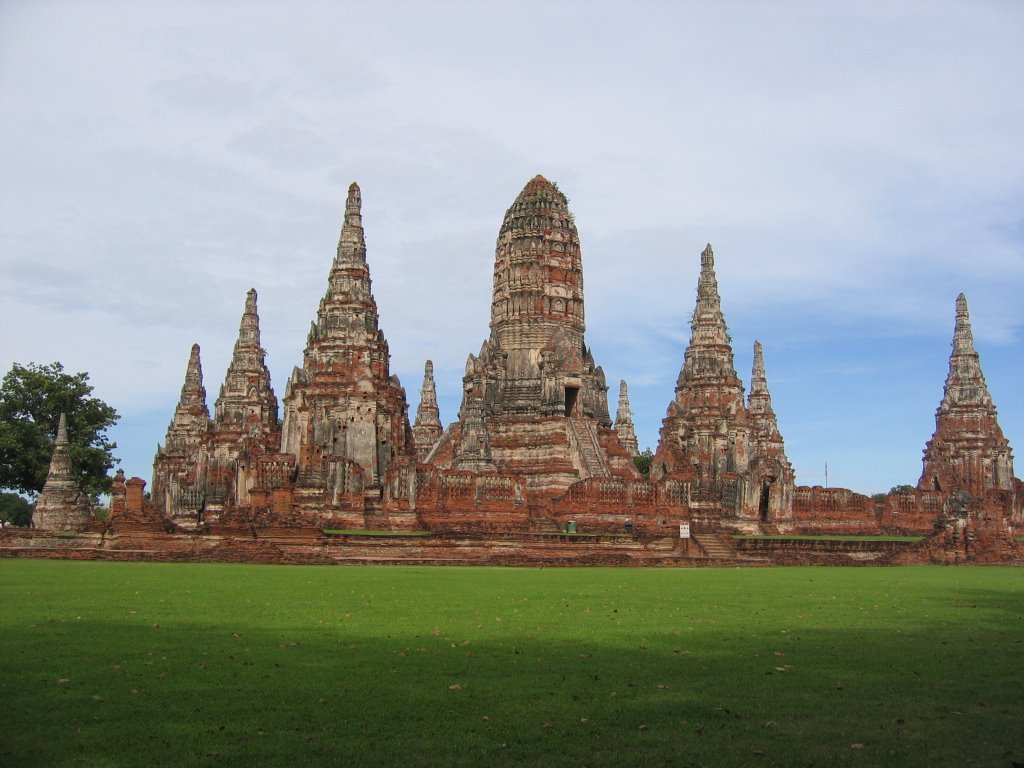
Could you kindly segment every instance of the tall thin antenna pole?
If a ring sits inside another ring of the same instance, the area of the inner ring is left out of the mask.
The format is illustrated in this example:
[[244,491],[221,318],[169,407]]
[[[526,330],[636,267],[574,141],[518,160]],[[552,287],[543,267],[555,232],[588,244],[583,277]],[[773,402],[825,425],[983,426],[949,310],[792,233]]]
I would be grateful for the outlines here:
[[825,465],[825,488],[828,488],[828,464],[826,460]]

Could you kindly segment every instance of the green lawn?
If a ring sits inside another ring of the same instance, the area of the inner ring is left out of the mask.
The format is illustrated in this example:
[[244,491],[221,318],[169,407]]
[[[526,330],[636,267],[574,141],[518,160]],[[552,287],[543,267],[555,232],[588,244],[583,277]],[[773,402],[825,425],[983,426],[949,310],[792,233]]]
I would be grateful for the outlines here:
[[1007,766],[1024,761],[1024,570],[1011,568],[505,569],[501,568],[254,566],[0,560],[0,699],[4,706],[0,766],[372,766],[485,765],[574,766]]

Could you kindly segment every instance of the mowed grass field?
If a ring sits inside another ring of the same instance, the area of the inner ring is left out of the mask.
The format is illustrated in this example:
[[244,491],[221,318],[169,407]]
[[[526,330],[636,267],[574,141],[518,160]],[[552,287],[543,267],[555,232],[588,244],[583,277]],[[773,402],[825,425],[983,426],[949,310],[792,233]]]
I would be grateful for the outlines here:
[[259,566],[0,560],[0,766],[419,766],[466,765],[591,766],[1007,766],[1024,761],[1024,570],[1010,568],[510,569],[504,568]]

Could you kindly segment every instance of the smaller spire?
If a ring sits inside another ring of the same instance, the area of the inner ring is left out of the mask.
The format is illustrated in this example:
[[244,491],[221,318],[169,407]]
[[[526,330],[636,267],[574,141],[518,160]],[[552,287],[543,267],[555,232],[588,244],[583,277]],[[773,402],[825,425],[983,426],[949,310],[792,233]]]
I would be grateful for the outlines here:
[[936,412],[936,427],[932,439],[925,446],[923,469],[918,488],[947,491],[959,489],[981,498],[991,489],[1012,490],[1014,481],[1012,451],[998,423],[997,414],[981,368],[980,357],[975,348],[966,298],[962,292],[956,299],[956,317],[948,371],[942,399]]
[[955,328],[953,342],[954,354],[975,354],[974,341],[966,298],[964,293],[960,293],[956,300]]
[[59,419],[54,447],[45,484],[37,498],[32,517],[33,526],[42,530],[84,530],[92,517],[85,496],[80,492],[71,464],[65,414],[61,413]]
[[179,401],[178,409],[187,409],[191,412],[200,410],[208,414],[206,403],[206,392],[203,383],[203,375],[200,356],[200,346],[197,342],[192,345]]
[[751,382],[751,397],[756,393],[761,393],[768,394],[768,390],[763,357],[763,348],[760,342],[755,340],[754,345],[754,354],[752,375]]
[[629,456],[634,457],[639,455],[638,442],[636,437],[628,395],[627,384],[625,380],[620,380],[618,407],[616,412],[615,427],[621,444]]
[[773,408],[766,375],[763,356],[763,347],[759,341],[755,341],[750,393],[748,397],[747,406],[753,430],[752,437],[754,458],[769,459],[781,462],[780,466],[790,467],[784,449],[784,442],[778,427],[777,418]]
[[431,360],[427,360],[424,367],[424,374],[413,432],[418,461],[422,461],[428,454],[442,434],[442,427],[439,415],[439,409],[436,397],[436,388],[433,376],[433,364]]
[[767,382],[763,356],[763,347],[759,341],[755,341],[750,393],[748,397],[748,410],[753,418],[756,430],[765,438],[770,438],[773,434],[778,435],[778,429]]
[[353,182],[349,187],[345,207],[345,216],[338,242],[336,265],[357,261],[365,264],[366,258],[366,247],[361,212],[361,191],[357,183]]
[[265,351],[261,348],[260,331],[256,289],[250,289],[247,293],[237,338],[230,363],[215,406],[215,420],[219,430],[230,424],[236,427],[242,425],[251,430],[274,430],[277,425],[278,403],[270,382],[270,374],[265,361]]
[[955,325],[947,378],[942,406],[948,407],[952,405],[991,405],[991,399],[980,363],[980,358],[975,348],[969,313],[965,295],[961,292],[956,299]]
[[66,423],[66,414],[62,412],[59,419],[53,452],[44,489],[62,489],[77,487],[72,472],[69,451],[69,442]]
[[166,434],[165,447],[170,452],[182,452],[186,446],[193,443],[209,428],[209,412],[206,401],[206,391],[204,387],[199,345],[193,343],[179,400]]
[[677,381],[677,391],[688,380],[692,381],[701,378],[717,379],[723,376],[734,377],[731,343],[722,309],[715,270],[713,249],[710,242],[701,254],[701,266],[697,289],[697,299],[691,322],[691,340],[684,357],[684,363]]

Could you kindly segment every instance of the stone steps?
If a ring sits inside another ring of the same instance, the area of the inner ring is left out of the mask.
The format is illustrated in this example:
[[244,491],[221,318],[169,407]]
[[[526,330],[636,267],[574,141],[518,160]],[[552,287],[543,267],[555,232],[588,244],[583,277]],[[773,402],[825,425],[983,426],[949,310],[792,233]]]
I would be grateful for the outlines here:
[[592,423],[569,418],[567,423],[580,454],[586,476],[591,477],[609,477],[610,473]]
[[704,553],[711,559],[734,560],[738,557],[737,553],[726,541],[721,535],[709,533],[693,534],[693,539]]

